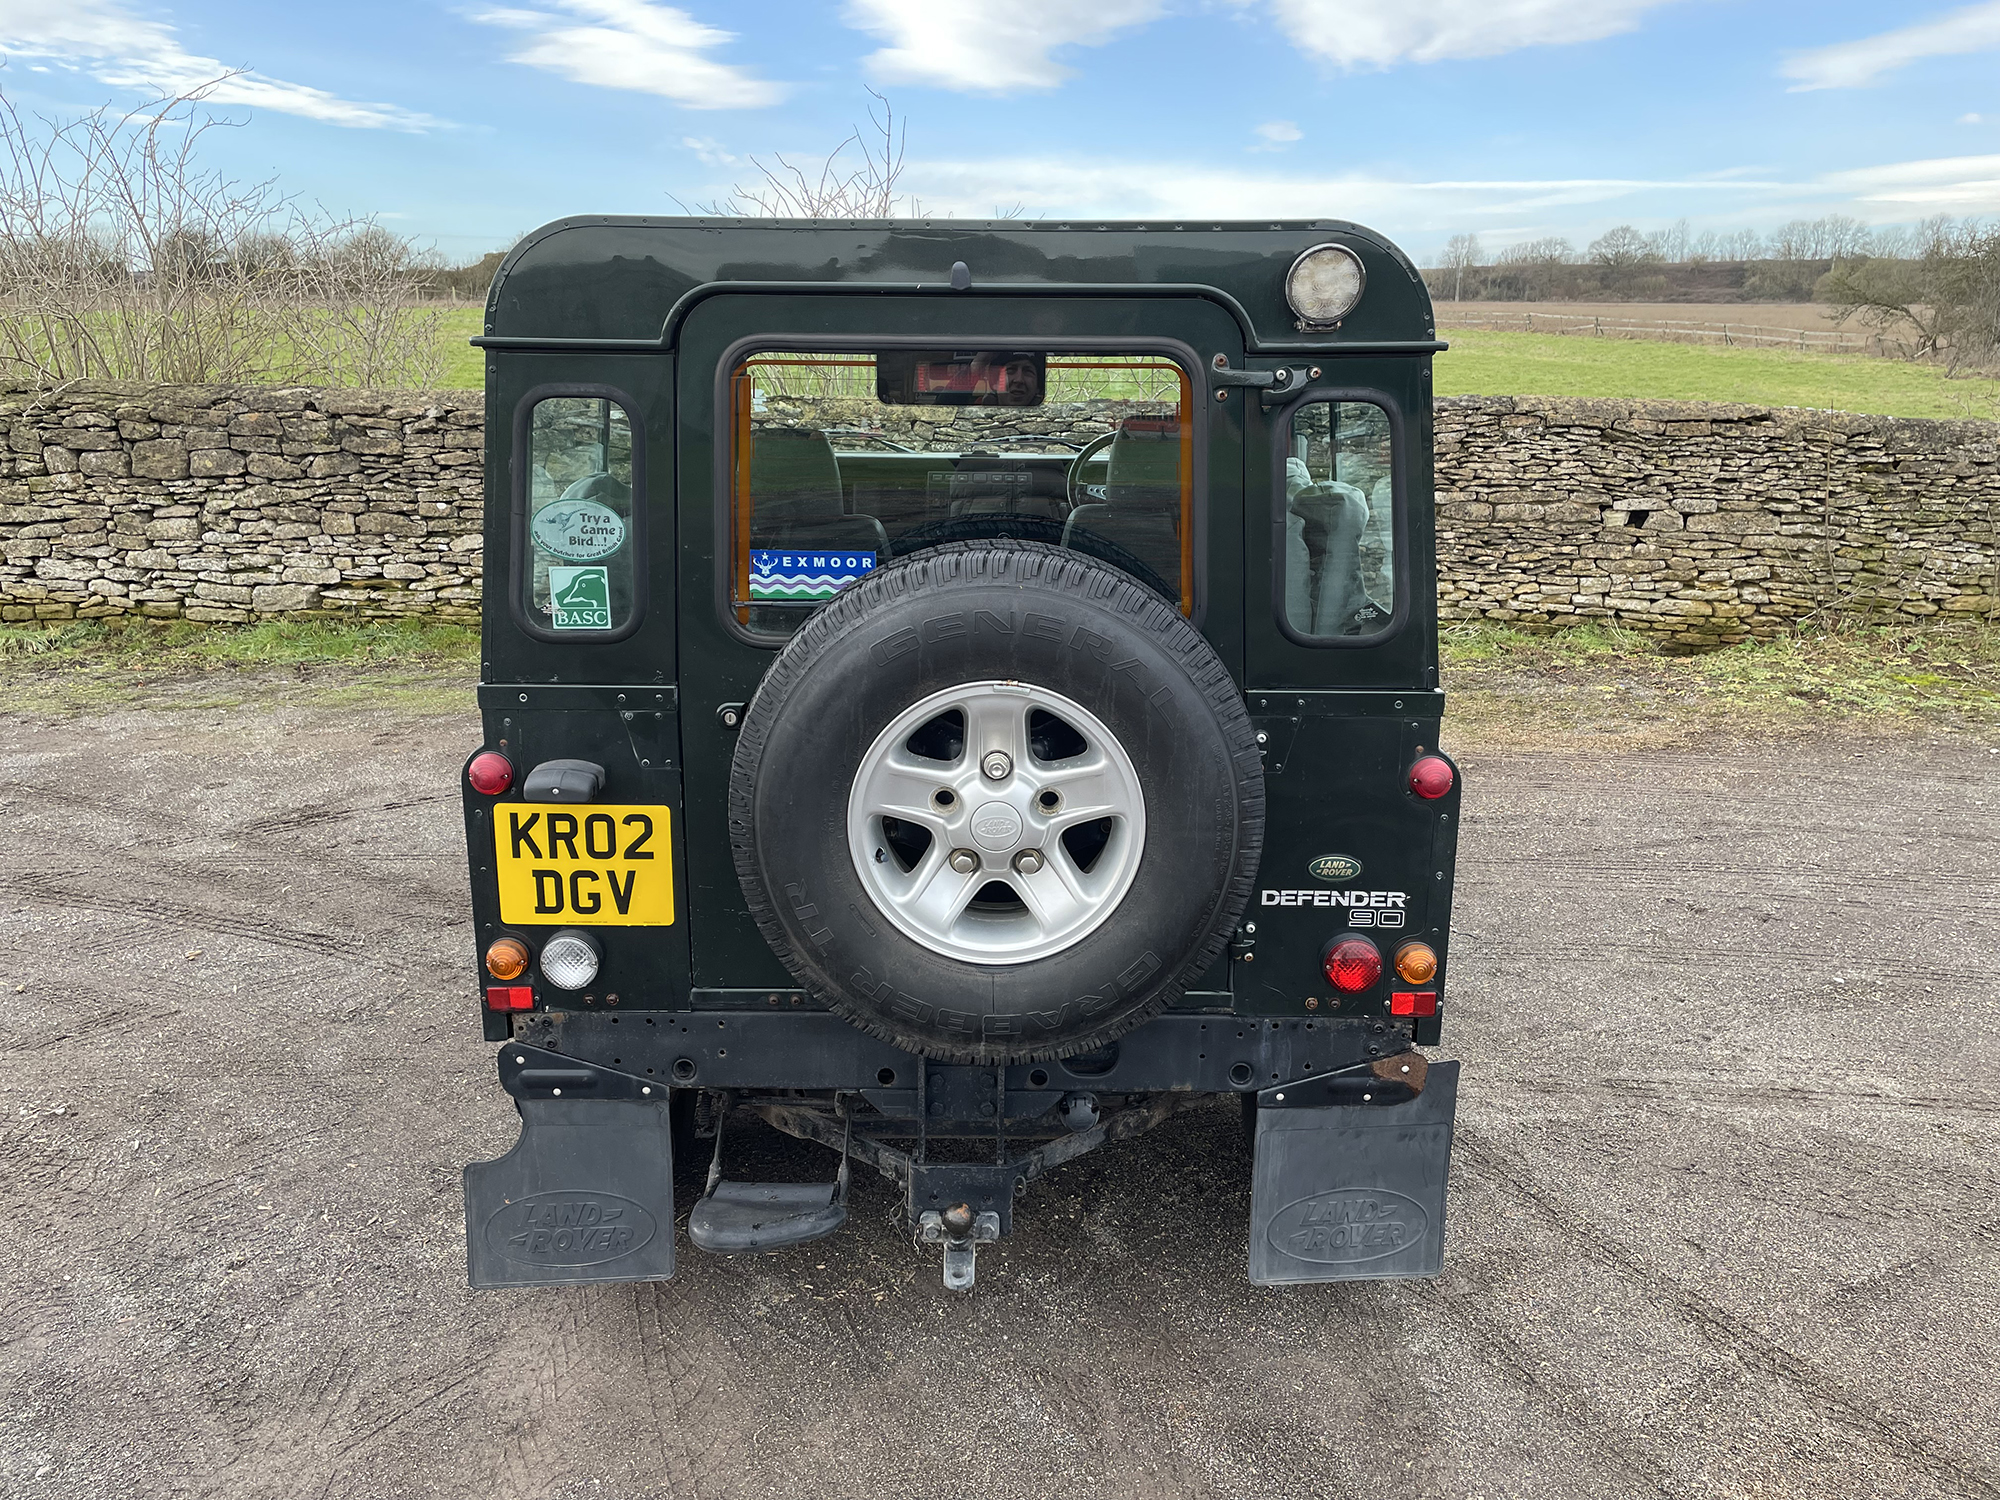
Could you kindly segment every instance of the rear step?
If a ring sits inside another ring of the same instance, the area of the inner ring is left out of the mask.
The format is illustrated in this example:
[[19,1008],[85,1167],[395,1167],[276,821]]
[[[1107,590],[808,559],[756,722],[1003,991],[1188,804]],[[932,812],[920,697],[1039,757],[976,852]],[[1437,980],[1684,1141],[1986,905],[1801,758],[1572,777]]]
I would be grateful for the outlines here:
[[782,1249],[818,1239],[839,1229],[847,1217],[839,1183],[758,1183],[719,1181],[700,1199],[688,1216],[689,1239],[699,1248],[715,1254],[755,1253]]
[[701,1250],[724,1255],[777,1251],[813,1241],[832,1233],[845,1224],[848,1166],[844,1143],[839,1171],[833,1183],[762,1183],[727,1181],[722,1178],[723,1119],[717,1118],[715,1144],[705,1193],[691,1211],[687,1227],[691,1241]]
[[665,1104],[604,1099],[518,1098],[524,1128],[515,1146],[498,1160],[466,1166],[464,1173],[469,1280],[475,1288],[671,1279],[675,1269],[671,1136]]

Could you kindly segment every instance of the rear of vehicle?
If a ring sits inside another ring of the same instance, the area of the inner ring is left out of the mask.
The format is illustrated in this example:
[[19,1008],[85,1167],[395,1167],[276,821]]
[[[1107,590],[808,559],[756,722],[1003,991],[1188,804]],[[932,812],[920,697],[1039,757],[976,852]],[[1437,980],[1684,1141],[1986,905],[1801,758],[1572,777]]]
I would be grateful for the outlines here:
[[[496,281],[489,312],[484,744],[467,759],[464,794],[486,1031],[524,1126],[512,1153],[466,1171],[471,1278],[480,1286],[666,1278],[675,1268],[674,1152],[702,1154],[709,1180],[686,1220],[690,1243],[716,1254],[779,1250],[840,1229],[852,1162],[890,1177],[959,1288],[1036,1177],[1221,1093],[1239,1096],[1255,1128],[1249,1274],[1265,1283],[1435,1274],[1458,1070],[1416,1050],[1440,1039],[1458,794],[1457,768],[1439,750],[1429,451],[1430,310],[1420,280],[1394,247],[1350,224],[1239,227],[821,224],[599,219],[555,224],[518,247]],[[753,1116],[829,1150],[822,1180],[773,1184],[731,1176],[730,1124]]]

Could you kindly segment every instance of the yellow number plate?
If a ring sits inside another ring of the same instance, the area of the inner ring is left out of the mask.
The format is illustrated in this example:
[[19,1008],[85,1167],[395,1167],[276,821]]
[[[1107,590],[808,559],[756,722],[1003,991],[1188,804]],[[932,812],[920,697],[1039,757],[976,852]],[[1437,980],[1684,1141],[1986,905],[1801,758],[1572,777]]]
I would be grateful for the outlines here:
[[583,804],[571,806],[503,802],[495,806],[495,858],[502,920],[511,925],[672,925],[674,918],[669,810],[660,806]]

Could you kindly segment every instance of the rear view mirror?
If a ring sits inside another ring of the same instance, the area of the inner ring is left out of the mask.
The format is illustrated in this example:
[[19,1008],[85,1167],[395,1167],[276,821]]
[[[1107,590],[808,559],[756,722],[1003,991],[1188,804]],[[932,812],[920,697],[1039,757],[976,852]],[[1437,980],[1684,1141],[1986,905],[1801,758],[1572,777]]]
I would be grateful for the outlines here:
[[1046,384],[1046,355],[1034,351],[895,351],[880,351],[876,356],[877,401],[894,405],[985,406],[1025,407],[1042,405]]

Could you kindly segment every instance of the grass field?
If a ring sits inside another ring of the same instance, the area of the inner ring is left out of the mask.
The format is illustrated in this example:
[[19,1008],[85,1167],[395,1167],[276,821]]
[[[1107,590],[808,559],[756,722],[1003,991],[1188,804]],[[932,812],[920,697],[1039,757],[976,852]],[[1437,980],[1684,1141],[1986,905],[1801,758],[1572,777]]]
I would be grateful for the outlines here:
[[[1939,369],[1894,360],[1767,349],[1736,349],[1651,341],[1453,329],[1440,330],[1452,348],[1435,362],[1436,394],[1532,395],[1671,399],[1822,408],[1907,417],[2000,419],[2000,380],[1976,377],[1947,379]],[[483,386],[483,354],[465,342],[482,330],[484,307],[468,303],[444,314],[445,387],[475,389]]]
[[1440,334],[1452,347],[1434,362],[1437,395],[1463,394],[1651,398],[1825,408],[1906,417],[2000,419],[2000,381],[1978,377],[1946,378],[1940,369],[1890,359],[1765,349],[1722,348],[1654,341],[1442,328]]
[[[1835,722],[1938,727],[2000,725],[2000,625],[1829,628],[1692,656],[1669,656],[1648,636],[1590,625],[1542,635],[1483,625],[1450,625],[1441,638],[1442,672],[1456,726],[1489,739],[1520,735],[1605,735],[1674,740],[1710,731],[1804,732]],[[274,694],[303,701],[362,703],[387,700],[469,710],[478,666],[478,633],[464,626],[420,622],[271,622],[246,627],[132,619],[0,626],[0,688],[13,712],[74,713],[156,701],[221,708]]]
[[1983,733],[2000,724],[2000,626],[1838,626],[1691,655],[1668,655],[1648,636],[1592,624],[1541,634],[1482,624],[1448,625],[1440,639],[1441,675],[1456,730],[1490,741],[1549,741],[1571,735],[1626,744],[1682,742],[1709,732],[1810,733],[1836,724],[1885,730],[1977,728]]
[[484,384],[484,352],[470,346],[466,341],[484,332],[484,303],[470,303],[449,308],[441,318],[441,341],[444,360],[443,389],[482,389]]

